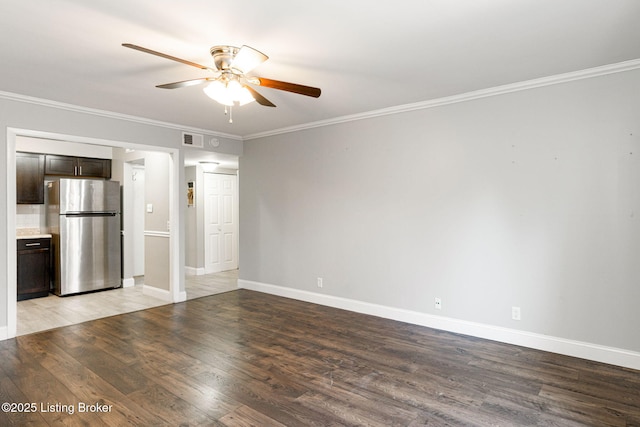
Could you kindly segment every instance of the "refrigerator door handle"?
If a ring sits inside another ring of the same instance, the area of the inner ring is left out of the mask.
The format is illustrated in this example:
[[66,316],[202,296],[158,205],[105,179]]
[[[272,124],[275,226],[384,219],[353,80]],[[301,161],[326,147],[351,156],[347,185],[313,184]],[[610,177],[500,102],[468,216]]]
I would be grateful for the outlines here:
[[68,212],[63,215],[69,217],[110,217],[115,216],[118,214],[115,212]]

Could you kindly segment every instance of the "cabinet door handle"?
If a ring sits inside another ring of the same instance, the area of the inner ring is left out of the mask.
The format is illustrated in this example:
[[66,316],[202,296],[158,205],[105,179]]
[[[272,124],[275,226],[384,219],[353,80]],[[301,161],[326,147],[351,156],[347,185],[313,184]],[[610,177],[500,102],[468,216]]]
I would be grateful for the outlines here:
[[79,175],[82,176],[82,166],[80,166],[79,169]]
[[37,242],[35,243],[26,243],[25,246],[29,247],[36,246],[40,246],[41,244],[42,243],[37,243]]

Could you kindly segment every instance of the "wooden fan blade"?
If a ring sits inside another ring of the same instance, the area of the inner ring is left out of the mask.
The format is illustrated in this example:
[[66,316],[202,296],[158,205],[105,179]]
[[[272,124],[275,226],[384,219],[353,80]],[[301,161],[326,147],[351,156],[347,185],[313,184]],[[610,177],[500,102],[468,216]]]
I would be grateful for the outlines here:
[[318,88],[291,83],[275,80],[260,77],[256,79],[260,82],[258,84],[261,86],[277,89],[317,98],[321,95],[321,90],[322,89]]
[[178,62],[198,68],[206,70],[218,71],[214,69],[200,64],[199,64],[186,60],[169,55],[129,43],[123,43],[122,46],[157,56]]
[[246,85],[243,87],[247,88],[254,98],[259,105],[271,107],[276,107],[276,105],[271,102],[252,88]]
[[176,82],[159,85],[155,86],[158,88],[169,89],[173,89],[186,87],[201,84],[205,82],[215,80],[215,78],[201,78],[199,79],[195,79]]

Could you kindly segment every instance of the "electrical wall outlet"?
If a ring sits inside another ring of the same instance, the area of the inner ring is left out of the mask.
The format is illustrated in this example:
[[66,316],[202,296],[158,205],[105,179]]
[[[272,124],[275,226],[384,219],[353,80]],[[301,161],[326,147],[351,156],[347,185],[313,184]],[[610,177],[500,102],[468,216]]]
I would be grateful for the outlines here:
[[512,320],[520,321],[521,319],[521,311],[520,307],[515,307],[514,305],[512,308]]
[[323,278],[319,277],[317,279],[317,287],[319,288],[323,288]]
[[442,307],[442,301],[441,299],[436,297],[435,300],[435,309],[436,309],[440,310]]

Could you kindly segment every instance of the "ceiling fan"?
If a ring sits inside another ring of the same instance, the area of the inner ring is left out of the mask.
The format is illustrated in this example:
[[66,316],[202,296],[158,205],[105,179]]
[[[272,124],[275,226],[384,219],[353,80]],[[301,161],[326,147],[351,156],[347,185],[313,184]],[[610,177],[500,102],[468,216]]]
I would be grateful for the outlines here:
[[258,104],[269,107],[276,107],[273,103],[256,91],[249,85],[254,85],[266,87],[318,98],[321,93],[321,89],[309,86],[247,75],[253,69],[268,59],[268,56],[257,50],[245,45],[239,48],[232,46],[214,46],[209,50],[214,62],[214,67],[206,66],[133,44],[123,42],[122,46],[212,72],[213,76],[158,85],[156,87],[164,89],[175,89],[210,82],[203,90],[208,96],[227,107],[232,107],[236,105],[244,105],[255,100]]

